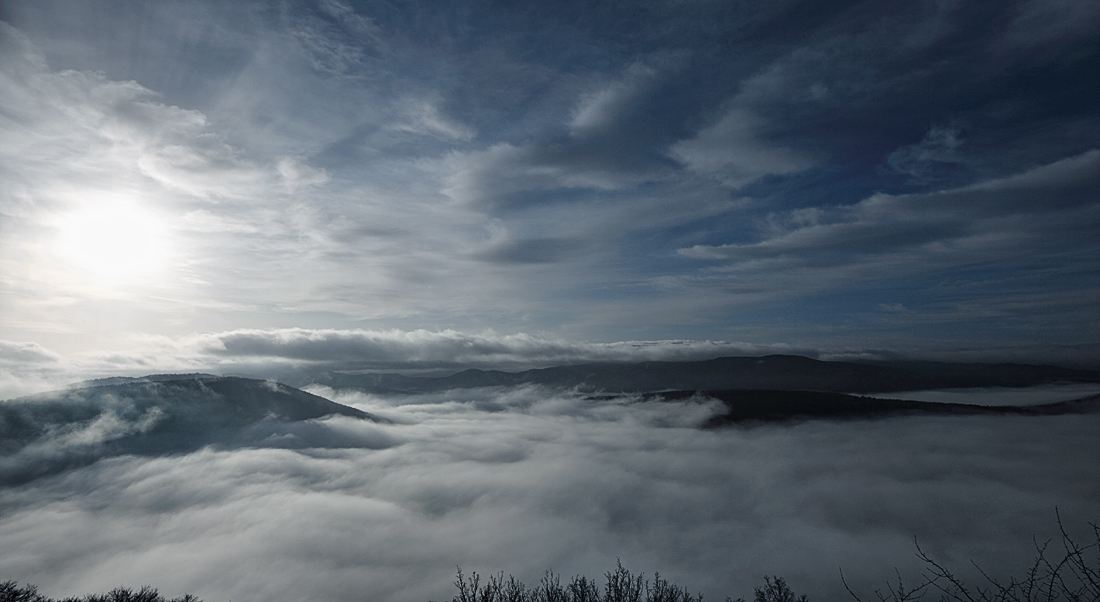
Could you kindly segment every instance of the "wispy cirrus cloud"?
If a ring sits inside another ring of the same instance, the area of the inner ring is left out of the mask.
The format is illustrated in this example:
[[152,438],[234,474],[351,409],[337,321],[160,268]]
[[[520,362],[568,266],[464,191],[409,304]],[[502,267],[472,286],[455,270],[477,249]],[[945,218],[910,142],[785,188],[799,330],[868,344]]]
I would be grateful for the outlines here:
[[946,166],[953,166],[964,162],[958,150],[963,143],[959,129],[951,126],[932,126],[922,141],[916,144],[905,146],[894,151],[887,158],[887,163],[892,170],[909,175],[920,182],[935,178],[938,172]]
[[1006,178],[995,179],[955,189],[926,194],[899,195],[877,194],[856,204],[809,211],[801,210],[771,217],[761,242],[715,246],[700,245],[678,250],[683,256],[719,259],[781,258],[816,264],[839,262],[863,263],[910,248],[942,268],[944,262],[970,263],[979,259],[975,254],[1025,253],[1031,257],[1038,251],[1082,250],[1087,244],[1083,224],[1096,223],[1098,205],[1093,195],[1100,184],[1100,150],[1092,151]]
[[[239,3],[205,0],[143,5],[141,12],[114,0],[65,3],[63,11],[17,0],[4,6],[3,168],[0,323],[5,337],[68,350],[120,349],[128,336],[257,329],[380,330],[543,332],[592,340],[720,339],[824,348],[837,327],[857,329],[879,320],[853,348],[951,348],[955,341],[925,342],[912,330],[890,334],[878,306],[905,306],[894,315],[900,328],[936,307],[957,306],[940,317],[969,315],[980,302],[1015,314],[996,333],[978,330],[967,344],[1043,346],[1039,332],[1072,333],[1089,296],[1080,285],[1096,264],[1074,226],[1091,227],[1089,208],[984,213],[981,207],[1060,203],[1073,196],[1053,183],[1029,200],[1023,183],[1002,193],[968,188],[1073,159],[1095,147],[1095,90],[1080,85],[1094,58],[1082,29],[1096,12],[1078,3],[962,6],[950,3],[822,5],[804,11],[778,5],[733,11],[720,3],[675,8],[660,3],[597,18],[589,7],[382,6],[368,2]],[[162,268],[113,283],[81,270],[59,238],[79,206],[113,216],[135,206],[158,242]],[[1024,324],[1025,305],[1038,299],[1034,326]],[[1056,345],[1079,345],[1068,333]],[[84,27],[105,14],[103,28]]]
[[810,154],[761,140],[759,131],[765,121],[746,109],[736,108],[727,112],[714,124],[703,129],[693,138],[678,142],[671,147],[670,154],[690,169],[699,173],[714,177],[727,186],[738,188],[767,175],[784,175],[804,171],[818,162]]
[[[846,291],[863,286],[886,285],[885,292],[920,287],[931,278],[937,287],[905,304],[907,313],[875,318],[870,298],[894,304],[907,297],[888,292],[868,297],[847,296],[855,310],[849,319],[858,322],[841,330],[872,332],[880,328],[910,329],[936,333],[952,324],[988,324],[988,329],[1028,337],[1040,331],[1026,325],[1025,315],[1031,315],[1036,329],[1043,329],[1067,343],[1084,344],[1096,334],[1088,317],[1100,293],[1090,275],[1094,269],[1086,257],[1095,256],[1098,247],[1090,232],[1100,225],[1100,209],[1095,194],[1100,185],[1100,151],[1091,151],[1011,176],[927,194],[876,194],[856,204],[775,213],[759,221],[756,241],[684,247],[677,251],[681,257],[704,261],[690,286],[706,286],[727,292],[731,305],[751,305],[766,299],[812,298],[817,295],[849,295]],[[1055,335],[1050,331],[1057,315],[1072,317]],[[1059,356],[1073,358],[1073,351]],[[1094,350],[1081,357],[1094,357]]]

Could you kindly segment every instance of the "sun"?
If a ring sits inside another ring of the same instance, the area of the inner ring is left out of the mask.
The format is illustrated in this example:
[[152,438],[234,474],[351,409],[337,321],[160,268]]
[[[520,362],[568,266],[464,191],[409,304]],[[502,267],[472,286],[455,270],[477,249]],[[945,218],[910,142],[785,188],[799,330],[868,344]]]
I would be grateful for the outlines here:
[[162,266],[167,256],[167,232],[163,221],[149,211],[131,202],[104,202],[86,206],[64,216],[60,221],[59,252],[75,267],[101,277],[117,280],[146,275]]

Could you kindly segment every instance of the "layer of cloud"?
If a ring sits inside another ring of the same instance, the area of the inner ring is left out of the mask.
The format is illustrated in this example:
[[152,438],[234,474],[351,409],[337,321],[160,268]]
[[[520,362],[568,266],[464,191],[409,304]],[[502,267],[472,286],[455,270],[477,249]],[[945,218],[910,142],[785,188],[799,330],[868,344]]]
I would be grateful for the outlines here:
[[541,366],[600,361],[699,360],[728,355],[749,355],[797,351],[808,354],[813,351],[780,345],[757,345],[746,343],[702,340],[626,341],[611,343],[588,343],[527,334],[468,333],[451,330],[382,331],[285,329],[281,330],[243,330],[212,334],[187,340],[185,344],[211,356],[236,360],[262,358],[306,362],[359,364],[364,367],[391,368],[462,366],[506,367],[513,366]]
[[61,354],[32,342],[0,342],[0,400],[58,389],[75,382],[104,377],[178,373],[203,373],[276,379],[296,386],[312,382],[323,371],[344,370],[416,374],[428,371],[455,371],[471,368],[513,371],[583,363],[663,361],[700,361],[719,357],[793,354],[828,361],[883,361],[917,359],[969,362],[1014,362],[1035,363],[1037,357],[1048,363],[1091,368],[1090,359],[1098,354],[1095,344],[1071,345],[946,347],[937,345],[885,348],[861,347],[840,337],[828,344],[818,346],[703,339],[680,339],[595,342],[522,332],[502,333],[492,331],[323,329],[290,328],[286,329],[240,329],[176,337],[131,335],[116,349],[104,348],[88,352]]
[[404,397],[336,397],[394,421],[371,427],[398,444],[387,449],[335,448],[211,450],[164,458],[121,457],[0,491],[1,572],[56,596],[149,582],[174,595],[187,591],[209,600],[423,600],[449,597],[455,564],[484,574],[501,570],[534,584],[546,569],[598,577],[619,559],[633,571],[655,572],[713,598],[748,595],[764,574],[782,574],[795,589],[821,601],[846,599],[838,569],[858,592],[880,587],[898,568],[907,582],[915,577],[913,536],[930,555],[972,578],[971,559],[1000,578],[1026,570],[1038,540],[1057,535],[1053,509],[1079,538],[1086,520],[1096,520],[1095,418],[926,418],[704,431],[694,427],[715,410],[705,402],[671,404],[600,401],[527,389]]

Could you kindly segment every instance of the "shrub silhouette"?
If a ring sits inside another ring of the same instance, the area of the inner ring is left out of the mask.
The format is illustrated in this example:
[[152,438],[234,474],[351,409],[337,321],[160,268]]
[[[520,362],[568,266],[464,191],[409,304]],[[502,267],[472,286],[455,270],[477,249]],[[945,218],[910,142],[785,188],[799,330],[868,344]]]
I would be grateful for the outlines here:
[[[1035,542],[1036,558],[1024,574],[999,581],[974,564],[983,581],[969,586],[952,570],[935,560],[917,545],[917,557],[924,565],[924,574],[916,587],[906,588],[899,575],[895,583],[887,582],[886,590],[874,590],[874,600],[878,602],[918,602],[929,596],[940,602],[1100,602],[1100,527],[1091,523],[1095,542],[1081,546],[1067,534],[1059,515],[1058,522],[1061,538],[1061,552],[1055,555],[1049,542]],[[634,575],[617,561],[615,569],[606,573],[603,587],[585,576],[575,576],[563,586],[560,576],[548,570],[535,588],[529,588],[512,576],[505,578],[503,572],[489,576],[485,583],[475,571],[467,578],[459,567],[454,584],[459,592],[450,602],[702,602],[702,594],[693,595],[685,588],[672,584],[655,573],[652,581],[644,579],[644,574]],[[58,600],[41,595],[34,585],[19,586],[15,581],[0,582],[0,602],[203,602],[190,594],[168,600],[148,585],[135,592],[126,588],[117,588],[105,594],[92,594]],[[807,595],[796,595],[781,577],[764,576],[764,585],[754,588],[754,602],[809,602]],[[848,584],[841,572],[841,581],[856,602],[865,602]],[[725,602],[746,602],[743,598],[732,600],[727,597]]]
[[197,598],[189,594],[177,598],[167,599],[160,595],[157,590],[149,586],[145,586],[136,592],[127,588],[117,588],[105,594],[90,594],[83,597],[72,597],[59,600],[43,596],[37,592],[37,586],[29,585],[20,588],[15,581],[0,582],[0,602],[203,602]]
[[[1036,556],[1029,568],[1021,575],[999,580],[975,565],[982,581],[974,585],[967,584],[952,570],[934,559],[917,545],[917,556],[924,566],[923,577],[916,587],[907,588],[898,574],[897,581],[883,590],[874,590],[874,602],[915,602],[926,599],[942,602],[1100,602],[1100,527],[1091,523],[1095,541],[1088,545],[1079,545],[1067,534],[1059,515],[1058,524],[1061,536],[1061,553],[1055,554],[1049,542],[1035,544]],[[530,589],[510,575],[506,580],[502,573],[490,577],[483,586],[477,572],[466,578],[459,567],[455,584],[460,593],[450,602],[701,602],[702,595],[691,595],[687,589],[670,583],[655,573],[653,581],[645,580],[643,575],[634,575],[617,561],[616,569],[606,573],[604,588],[585,576],[576,576],[564,587],[556,574],[547,572],[537,587]],[[807,595],[796,595],[782,578],[765,576],[763,585],[754,588],[754,602],[809,602]],[[856,602],[865,602],[846,582],[841,572],[842,583]],[[733,600],[727,597],[725,602],[746,602],[743,598]]]
[[788,587],[783,578],[779,577],[772,578],[765,575],[765,586],[754,588],[755,597],[754,602],[809,602],[806,595],[796,596],[792,590]]
[[480,574],[473,572],[467,578],[459,567],[455,583],[458,593],[451,602],[701,602],[702,595],[691,595],[685,588],[672,584],[655,573],[652,581],[646,580],[642,574],[634,575],[617,561],[616,568],[606,573],[604,588],[600,588],[596,581],[583,576],[574,576],[566,585],[562,584],[559,576],[550,571],[545,574],[536,587],[530,589],[510,575],[505,579],[502,573],[491,575],[482,586]]
[[20,589],[15,581],[0,582],[0,602],[46,602],[48,599],[38,594],[36,586],[30,585]]
[[[1100,602],[1100,528],[1095,524],[1091,524],[1095,541],[1087,546],[1079,545],[1068,535],[1058,515],[1062,552],[1051,559],[1050,540],[1043,543],[1035,542],[1036,554],[1035,560],[1023,575],[999,580],[974,564],[982,579],[980,583],[968,585],[952,570],[933,559],[917,544],[917,556],[926,566],[921,580],[915,588],[907,589],[898,574],[895,584],[887,583],[886,592],[875,590],[875,599],[879,602],[917,602],[927,594],[938,595],[938,601],[946,602]],[[844,586],[857,602],[864,602],[845,582]]]
[[[574,576],[567,585],[562,586],[558,575],[548,571],[540,581],[537,587],[530,589],[510,575],[505,579],[502,572],[489,577],[485,584],[481,585],[481,577],[474,571],[468,578],[458,569],[455,585],[459,591],[451,602],[703,602],[702,594],[692,595],[687,589],[671,583],[655,573],[652,581],[646,580],[643,574],[634,575],[617,560],[616,568],[605,574],[605,585],[601,590],[596,581],[583,576]],[[782,578],[765,576],[765,586],[754,588],[755,596],[754,602],[808,602],[807,595],[796,596]],[[733,600],[726,598],[726,602],[746,602],[743,598]]]

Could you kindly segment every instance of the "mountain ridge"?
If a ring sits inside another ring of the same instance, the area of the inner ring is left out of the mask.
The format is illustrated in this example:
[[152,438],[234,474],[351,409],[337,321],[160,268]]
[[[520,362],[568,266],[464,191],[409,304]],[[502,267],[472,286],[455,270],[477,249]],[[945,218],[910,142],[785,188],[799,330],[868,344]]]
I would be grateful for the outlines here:
[[668,390],[719,390],[734,389],[801,390],[842,393],[881,393],[913,390],[984,387],[1021,387],[1058,382],[1100,382],[1100,370],[1095,371],[1054,366],[1013,363],[986,364],[915,361],[862,363],[818,360],[798,355],[769,355],[724,357],[690,362],[652,361],[629,363],[589,363],[509,372],[471,368],[446,377],[420,377],[389,373],[353,374],[327,371],[309,383],[379,393],[423,393],[454,389],[532,384],[592,391],[645,392]]
[[22,482],[118,454],[157,455],[189,452],[205,447],[322,447],[332,444],[333,436],[311,422],[332,415],[379,422],[379,418],[368,413],[280,383],[246,378],[205,375],[154,375],[150,377],[115,377],[82,383],[58,390],[0,401],[0,484]]

